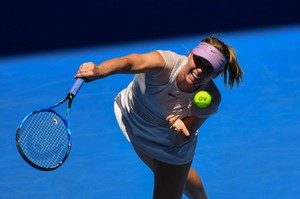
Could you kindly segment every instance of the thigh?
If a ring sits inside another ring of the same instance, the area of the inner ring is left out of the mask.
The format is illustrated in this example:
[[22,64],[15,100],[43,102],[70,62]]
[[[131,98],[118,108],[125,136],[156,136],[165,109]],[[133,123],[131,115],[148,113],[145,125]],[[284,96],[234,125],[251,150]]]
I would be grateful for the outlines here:
[[182,197],[185,185],[191,165],[192,161],[186,164],[182,165],[174,165],[166,163],[156,160],[145,153],[137,147],[133,145],[134,148],[137,154],[144,163],[153,171],[154,175],[154,188],[153,199],[181,199]]
[[153,167],[154,175],[154,193],[153,198],[156,199],[181,199],[183,194],[184,187],[186,182],[189,170],[191,166],[191,162],[188,163],[183,165],[173,165],[169,164],[159,161],[155,160],[154,163]]
[[143,162],[153,171],[153,169],[154,159],[141,150],[137,147],[133,145],[133,147],[136,153]]

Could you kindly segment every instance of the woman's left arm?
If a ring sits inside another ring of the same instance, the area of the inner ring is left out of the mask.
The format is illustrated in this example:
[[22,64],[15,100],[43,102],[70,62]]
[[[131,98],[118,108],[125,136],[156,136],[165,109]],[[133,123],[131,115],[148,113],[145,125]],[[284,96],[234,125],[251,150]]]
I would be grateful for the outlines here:
[[193,116],[188,116],[182,119],[182,120],[186,127],[189,131],[189,132],[193,132],[193,133],[197,131],[202,125],[206,120],[208,118],[200,118]]

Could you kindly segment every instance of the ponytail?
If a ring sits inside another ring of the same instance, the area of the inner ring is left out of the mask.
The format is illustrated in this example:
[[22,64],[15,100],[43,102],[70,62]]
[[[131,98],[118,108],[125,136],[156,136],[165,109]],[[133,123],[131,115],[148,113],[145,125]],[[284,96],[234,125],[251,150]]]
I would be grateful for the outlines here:
[[222,52],[226,59],[227,59],[227,63],[221,71],[220,73],[222,74],[225,86],[230,88],[231,90],[234,86],[235,83],[237,87],[238,87],[242,80],[242,77],[244,73],[237,60],[235,51],[232,47],[224,43],[218,39],[213,37],[209,37],[201,41],[212,45]]

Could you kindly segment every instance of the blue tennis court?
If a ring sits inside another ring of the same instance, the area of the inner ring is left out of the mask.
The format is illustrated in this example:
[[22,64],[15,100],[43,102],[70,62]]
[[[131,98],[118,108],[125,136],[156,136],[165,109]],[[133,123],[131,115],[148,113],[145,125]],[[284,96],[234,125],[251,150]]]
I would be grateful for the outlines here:
[[[184,37],[96,47],[92,48],[81,48],[65,51],[56,51],[5,57],[0,58],[0,149],[1,153],[0,176],[0,199],[47,198],[63,199],[67,198],[80,199],[84,198],[119,199],[152,199],[152,175],[149,169],[139,160],[131,146],[125,139],[116,122],[113,111],[113,101],[116,94],[130,82],[133,76],[127,75],[116,75],[91,83],[84,84],[73,103],[71,114],[72,148],[69,158],[59,169],[49,172],[39,171],[29,166],[19,155],[15,145],[15,132],[23,117],[33,110],[53,104],[65,96],[74,82],[73,76],[82,62],[91,61],[97,63],[110,58],[136,52],[146,52],[158,49],[170,50],[186,55],[207,34]],[[236,49],[239,61],[245,72],[244,81],[238,89],[229,90],[223,87],[221,79],[215,80],[222,94],[222,101],[219,113],[210,118],[201,128],[197,150],[193,166],[201,174],[209,199],[282,199],[294,199],[299,197],[300,177],[300,103],[300,63],[299,59],[300,25],[264,29],[230,32],[225,32],[221,39]]]

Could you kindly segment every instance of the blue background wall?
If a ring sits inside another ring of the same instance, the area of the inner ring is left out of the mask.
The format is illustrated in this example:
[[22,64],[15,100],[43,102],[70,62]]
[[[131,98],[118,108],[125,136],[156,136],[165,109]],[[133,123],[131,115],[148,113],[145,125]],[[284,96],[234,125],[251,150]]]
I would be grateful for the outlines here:
[[253,28],[265,26],[270,26],[296,23],[300,22],[300,15],[298,11],[298,0],[281,0],[277,1],[271,0],[216,0],[212,1],[196,0],[114,0],[107,1],[97,0],[72,1],[68,0],[1,0],[0,5],[0,18],[1,22],[0,31],[0,55],[48,50],[60,48],[68,48],[130,41],[134,41],[157,38],[220,32],[228,30]]

